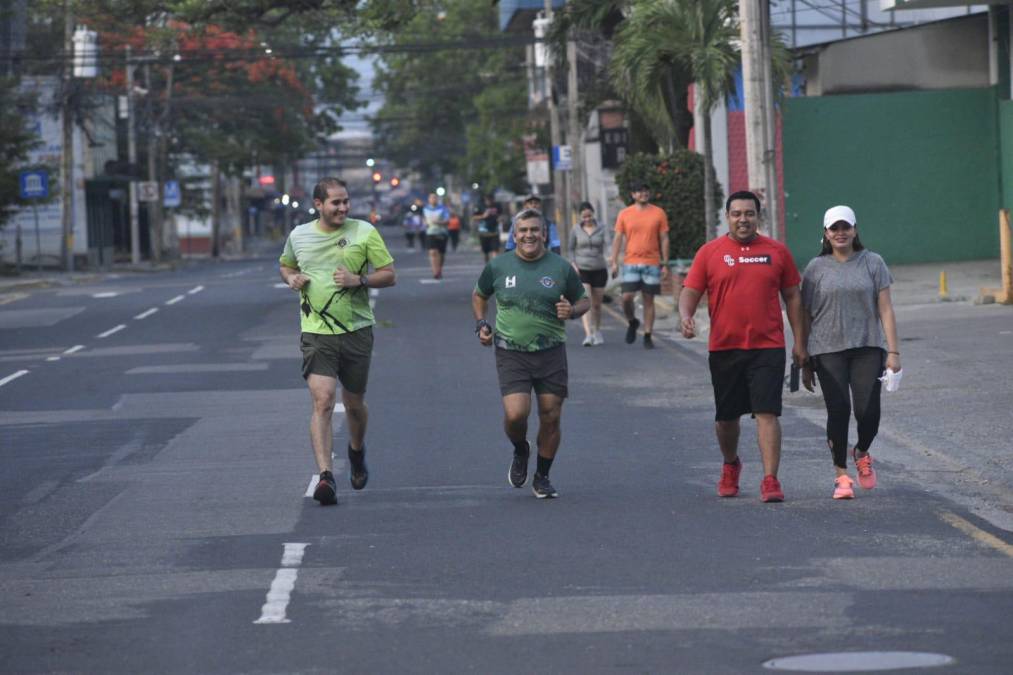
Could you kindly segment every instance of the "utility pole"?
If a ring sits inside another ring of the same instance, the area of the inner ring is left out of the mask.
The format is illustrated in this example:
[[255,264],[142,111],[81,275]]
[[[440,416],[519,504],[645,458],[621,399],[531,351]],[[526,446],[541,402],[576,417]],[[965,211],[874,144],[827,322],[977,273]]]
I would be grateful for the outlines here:
[[128,44],[125,48],[126,61],[127,117],[128,161],[130,176],[128,196],[129,202],[129,215],[131,246],[131,261],[135,266],[141,262],[141,256],[138,207],[134,170],[136,166],[137,156],[134,115],[135,113],[133,95],[134,84],[133,77],[133,65],[131,61],[131,48]]
[[[558,148],[561,144],[561,135],[559,126],[558,113],[554,97],[554,71],[551,50],[546,47],[546,67],[547,105],[550,121],[550,136],[552,148]],[[564,174],[554,167],[552,172],[553,192],[553,207],[555,219],[557,225],[562,223],[562,215],[560,210],[564,203]],[[549,22],[549,27],[553,18],[552,0],[544,0],[544,11],[545,17]]]
[[[145,81],[145,87],[148,91],[149,105],[149,118],[153,124],[148,134],[147,157],[148,181],[158,184],[160,180],[157,171],[158,143],[160,130],[154,105],[151,101],[153,89],[149,63],[145,63],[144,69]],[[159,187],[155,201],[148,202],[149,230],[149,238],[151,261],[156,264],[162,261],[162,214],[161,205],[162,191]]]
[[774,143],[775,122],[770,74],[769,27],[769,6],[766,0],[743,0],[740,4],[740,24],[742,44],[744,94],[745,99],[747,164],[750,189],[758,190],[766,208],[766,218],[771,236],[780,239],[777,197],[776,162]]
[[73,17],[70,6],[70,0],[64,0],[64,59],[62,115],[62,187],[61,197],[62,207],[62,231],[61,256],[64,269],[68,271],[74,271],[73,249],[74,165],[73,140],[73,117],[71,107],[71,90],[74,60],[73,25]]
[[571,220],[575,207],[582,199],[585,190],[583,176],[583,126],[580,119],[579,108],[578,58],[575,40],[571,37],[567,43],[568,75],[568,126],[567,139],[571,152],[570,188],[567,197],[566,212],[560,232],[561,243],[564,247],[568,244],[570,230],[572,225]]

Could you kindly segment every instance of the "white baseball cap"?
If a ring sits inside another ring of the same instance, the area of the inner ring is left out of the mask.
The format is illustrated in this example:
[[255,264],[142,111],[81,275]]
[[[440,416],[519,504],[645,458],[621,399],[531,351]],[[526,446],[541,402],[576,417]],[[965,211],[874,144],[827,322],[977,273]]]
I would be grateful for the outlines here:
[[843,205],[840,205],[829,208],[825,213],[823,221],[823,225],[826,230],[839,221],[844,221],[853,227],[856,225],[856,217],[854,212],[850,207]]

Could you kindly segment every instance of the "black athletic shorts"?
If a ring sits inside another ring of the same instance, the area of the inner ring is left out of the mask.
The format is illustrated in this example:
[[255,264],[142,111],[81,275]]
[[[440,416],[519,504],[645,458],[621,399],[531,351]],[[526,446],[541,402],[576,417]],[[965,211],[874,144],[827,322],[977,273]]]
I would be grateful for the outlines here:
[[479,237],[482,253],[498,252],[500,249],[500,240],[498,234],[480,234]]
[[721,421],[737,420],[741,415],[763,413],[780,416],[782,412],[782,393],[786,356],[784,348],[713,351],[708,355],[716,407],[716,420]]
[[427,235],[427,250],[436,250],[442,253],[446,253],[448,237],[444,235]]
[[589,285],[593,288],[603,288],[607,285],[608,277],[608,273],[607,269],[593,270],[589,270],[579,269],[579,275],[581,282]]
[[566,399],[568,392],[568,373],[565,346],[561,344],[548,349],[531,352],[504,349],[498,346],[495,349],[497,372],[502,396],[517,393],[530,394],[532,387],[536,394],[550,393]]
[[313,374],[337,378],[344,389],[353,394],[364,394],[366,389],[373,345],[373,334],[371,325],[348,333],[334,335],[307,333],[301,333],[301,346],[303,357],[303,366],[302,370],[304,379]]

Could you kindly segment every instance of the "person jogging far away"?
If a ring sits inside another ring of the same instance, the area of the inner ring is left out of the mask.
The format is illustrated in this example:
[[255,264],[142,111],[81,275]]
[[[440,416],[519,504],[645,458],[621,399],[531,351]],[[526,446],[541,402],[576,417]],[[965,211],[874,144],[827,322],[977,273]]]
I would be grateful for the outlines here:
[[437,193],[430,193],[426,204],[422,210],[422,216],[426,226],[426,240],[430,262],[434,279],[441,279],[449,235],[449,229],[450,213],[446,206],[440,203]]
[[571,261],[577,269],[586,294],[591,298],[590,311],[581,317],[585,333],[584,346],[602,345],[605,341],[601,333],[601,317],[604,293],[609,273],[606,255],[610,248],[611,240],[609,229],[599,224],[595,218],[593,206],[588,202],[582,202],[578,208],[580,219],[579,225],[571,230],[569,237],[568,254]]
[[375,321],[369,302],[369,289],[393,286],[397,282],[393,259],[378,231],[370,223],[348,217],[350,202],[346,183],[336,178],[324,178],[313,189],[313,204],[319,215],[317,220],[297,226],[289,235],[279,260],[281,277],[290,288],[300,293],[302,369],[312,400],[310,439],[320,476],[312,496],[323,505],[336,504],[336,483],[332,472],[333,418],[338,383],[340,383],[349,436],[347,451],[352,489],[360,490],[366,486],[369,474],[365,458],[365,439],[368,417],[365,395],[373,346],[373,326]]
[[[657,206],[650,204],[651,190],[647,183],[642,182],[635,185],[631,193],[633,204],[619,212],[614,229],[615,235],[610,263],[613,277],[621,278],[622,300],[623,311],[628,323],[625,342],[631,345],[636,339],[637,331],[641,323],[636,317],[634,302],[636,293],[640,291],[643,306],[644,348],[653,349],[653,327],[655,319],[654,297],[661,293],[661,282],[669,276],[669,223],[664,210]],[[624,253],[621,277],[618,260],[620,252]]]
[[[472,308],[476,323],[475,332],[480,343],[487,347],[495,345],[495,360],[504,414],[504,430],[513,447],[513,455],[508,472],[508,482],[517,489],[527,484],[530,447],[527,437],[532,389],[537,397],[538,419],[536,470],[532,480],[532,491],[537,498],[555,498],[558,494],[548,477],[561,441],[561,418],[563,402],[568,394],[565,321],[582,315],[590,305],[576,271],[567,261],[545,249],[545,225],[540,211],[527,209],[520,212],[514,222],[517,241],[516,249],[489,262],[481,274],[472,295]],[[494,295],[496,299],[495,329],[485,320],[489,301]]]
[[780,301],[784,299],[788,318],[794,336],[793,359],[799,366],[807,361],[803,334],[800,277],[790,252],[783,244],[758,233],[760,200],[754,193],[744,191],[731,194],[726,203],[727,233],[703,245],[696,253],[679,300],[682,335],[690,339],[696,335],[695,313],[703,294],[707,294],[711,327],[708,345],[710,370],[716,405],[715,431],[724,462],[717,495],[732,498],[739,493],[739,479],[742,466],[738,453],[741,415],[751,414],[755,417],[764,475],[760,487],[760,495],[763,502],[779,502],[785,499],[778,477],[781,449],[782,392],[785,368],[785,341]]
[[483,208],[477,208],[471,219],[475,223],[481,249],[486,263],[497,256],[500,250],[499,219],[500,211],[492,194],[485,195],[485,204]]

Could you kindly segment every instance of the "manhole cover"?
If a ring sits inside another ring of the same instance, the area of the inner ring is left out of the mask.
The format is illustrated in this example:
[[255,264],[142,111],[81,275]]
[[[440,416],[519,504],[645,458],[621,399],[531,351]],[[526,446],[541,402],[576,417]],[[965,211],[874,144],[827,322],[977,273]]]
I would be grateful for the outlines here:
[[889,651],[871,651],[867,652],[845,652],[810,654],[775,658],[762,663],[765,668],[775,670],[806,672],[864,672],[948,665],[954,663],[954,659],[944,654],[917,652]]

